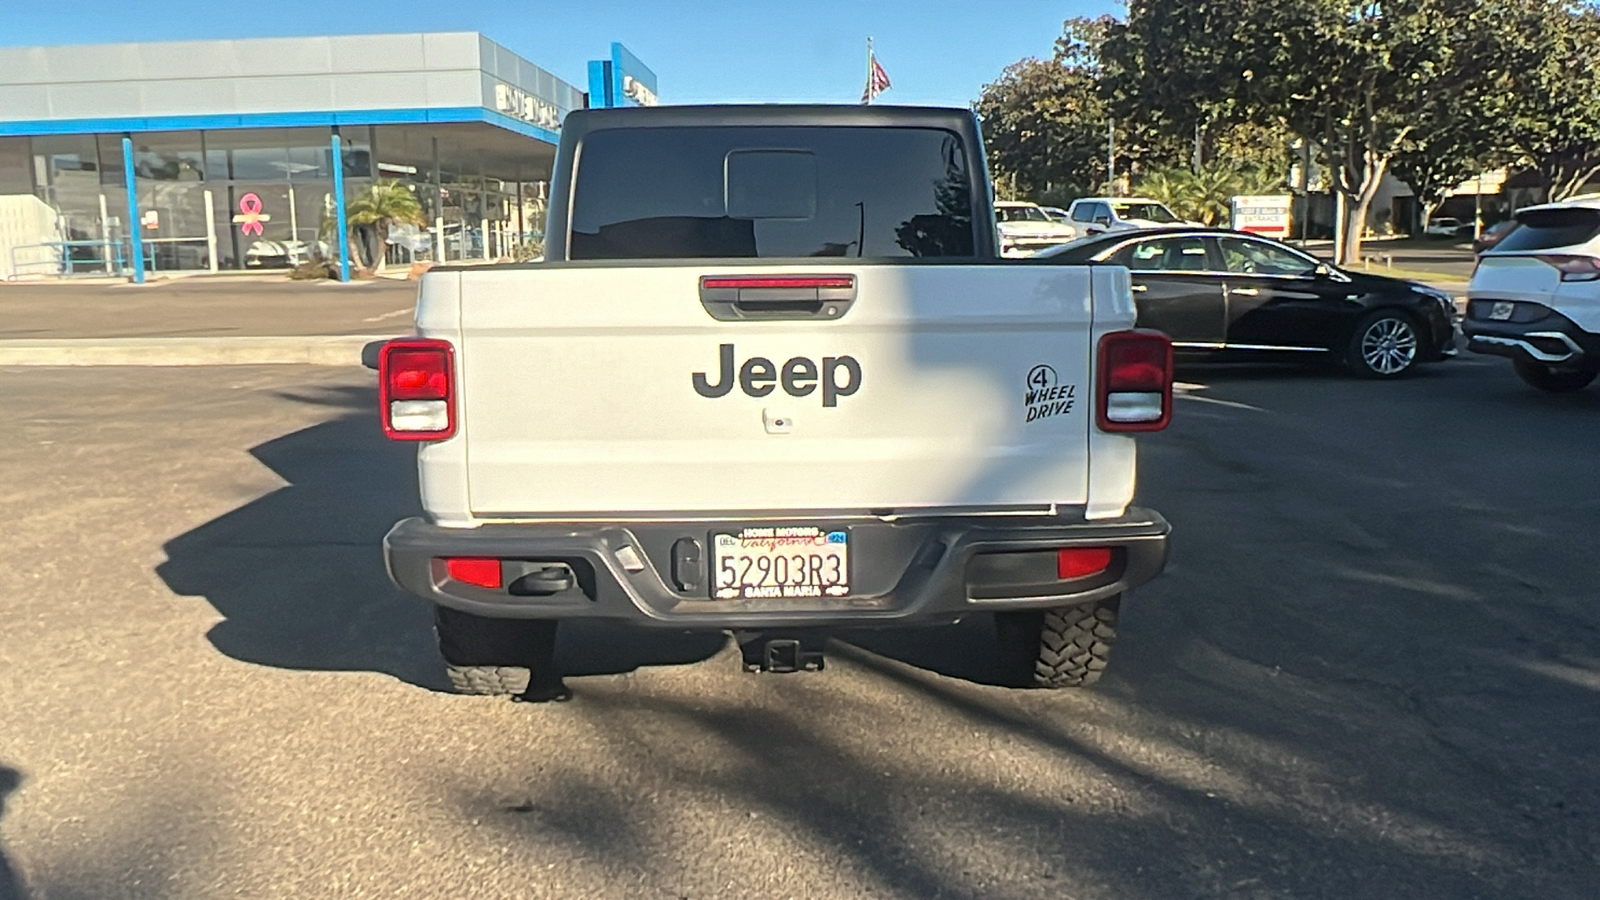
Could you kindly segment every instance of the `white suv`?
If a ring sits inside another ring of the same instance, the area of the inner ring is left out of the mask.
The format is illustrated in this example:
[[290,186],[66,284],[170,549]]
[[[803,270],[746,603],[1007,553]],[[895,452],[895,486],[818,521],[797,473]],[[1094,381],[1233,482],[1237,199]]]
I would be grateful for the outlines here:
[[1517,374],[1533,387],[1552,392],[1572,392],[1588,386],[1600,373],[1600,193],[1520,210],[1515,217],[1520,226],[1481,256],[1469,285],[1467,317],[1463,327],[1471,351],[1511,358]]

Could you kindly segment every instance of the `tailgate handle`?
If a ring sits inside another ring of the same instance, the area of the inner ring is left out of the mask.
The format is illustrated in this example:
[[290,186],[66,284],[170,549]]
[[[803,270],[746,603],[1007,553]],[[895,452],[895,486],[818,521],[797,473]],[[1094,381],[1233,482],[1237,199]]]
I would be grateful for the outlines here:
[[801,318],[815,317],[823,311],[823,303],[816,295],[816,291],[810,291],[810,296],[782,297],[756,295],[751,297],[754,292],[742,292],[739,298],[732,303],[735,310],[749,317],[773,317],[777,316]]
[[834,319],[842,318],[855,301],[857,293],[855,276],[851,275],[761,275],[757,276],[702,276],[698,288],[702,305],[713,318],[722,321]]

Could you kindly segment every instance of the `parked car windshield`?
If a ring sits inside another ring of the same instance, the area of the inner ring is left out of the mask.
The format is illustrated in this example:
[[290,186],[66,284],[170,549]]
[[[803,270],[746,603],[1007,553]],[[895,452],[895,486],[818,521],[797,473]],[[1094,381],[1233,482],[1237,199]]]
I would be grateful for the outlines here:
[[960,137],[950,132],[931,128],[745,126],[715,128],[673,127],[603,130],[586,135],[578,157],[569,254],[574,259],[773,257],[974,257],[975,247],[970,178]]
[[1159,223],[1173,223],[1181,221],[1165,207],[1158,203],[1120,203],[1112,205],[1119,218],[1149,221]]
[[1525,211],[1518,214],[1517,219],[1521,226],[1512,231],[1493,248],[1495,252],[1522,252],[1553,249],[1586,243],[1600,234],[1600,210],[1577,207]]
[[1049,222],[1053,220],[1043,210],[1037,207],[996,207],[997,220],[1004,222],[1030,221],[1035,222]]

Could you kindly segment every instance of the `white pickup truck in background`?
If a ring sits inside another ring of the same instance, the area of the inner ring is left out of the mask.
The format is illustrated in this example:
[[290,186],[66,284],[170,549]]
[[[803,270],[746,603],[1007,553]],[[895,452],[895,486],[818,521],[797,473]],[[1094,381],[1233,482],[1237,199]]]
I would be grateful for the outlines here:
[[568,696],[550,661],[557,621],[598,616],[669,628],[733,630],[750,670],[818,669],[828,628],[947,624],[971,615],[996,613],[1000,668],[1018,686],[1057,687],[1095,682],[1107,662],[1122,593],[1158,575],[1166,560],[1168,524],[1156,513],[1134,507],[1135,432],[1164,428],[1171,411],[1171,346],[1162,335],[1138,330],[1125,268],[1001,261],[976,123],[968,111],[881,107],[729,106],[579,111],[566,119],[556,164],[544,263],[433,269],[420,283],[416,337],[391,341],[380,349],[380,408],[388,436],[417,442],[424,517],[398,522],[384,542],[395,583],[435,605],[442,655],[459,690],[545,700]]

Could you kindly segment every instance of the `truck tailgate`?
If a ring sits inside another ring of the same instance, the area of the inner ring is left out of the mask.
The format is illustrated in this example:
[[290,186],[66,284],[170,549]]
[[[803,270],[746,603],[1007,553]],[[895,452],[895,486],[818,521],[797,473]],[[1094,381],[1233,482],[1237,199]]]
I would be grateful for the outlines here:
[[[438,273],[427,278],[460,278],[460,333],[446,336],[460,347],[460,409],[471,511],[482,519],[510,519],[653,512],[808,511],[905,513],[951,507],[1023,511],[1086,502],[1094,324],[1090,270],[1070,266],[952,265],[727,266],[677,263],[657,266],[555,265]],[[789,318],[718,318],[701,279],[715,276],[772,277],[821,275],[852,284],[853,300],[830,317],[801,302]]]

